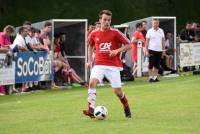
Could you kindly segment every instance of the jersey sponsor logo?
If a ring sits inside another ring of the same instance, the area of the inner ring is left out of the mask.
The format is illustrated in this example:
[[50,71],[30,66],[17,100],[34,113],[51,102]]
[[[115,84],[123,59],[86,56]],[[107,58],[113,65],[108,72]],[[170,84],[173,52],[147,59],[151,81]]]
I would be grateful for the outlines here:
[[99,41],[99,38],[96,38],[96,41]]
[[100,52],[107,52],[111,50],[112,43],[111,42],[107,42],[105,43],[101,43],[99,46]]

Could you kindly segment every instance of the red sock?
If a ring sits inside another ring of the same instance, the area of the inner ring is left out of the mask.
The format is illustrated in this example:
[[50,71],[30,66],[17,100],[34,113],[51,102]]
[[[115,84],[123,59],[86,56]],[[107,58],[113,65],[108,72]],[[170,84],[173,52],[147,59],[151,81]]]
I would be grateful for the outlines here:
[[62,73],[63,74],[62,77],[63,81],[66,82],[67,82],[67,80],[68,74],[66,70],[63,70]]
[[119,97],[120,100],[123,105],[124,110],[126,107],[129,107],[128,100],[126,96],[124,95],[121,97]]

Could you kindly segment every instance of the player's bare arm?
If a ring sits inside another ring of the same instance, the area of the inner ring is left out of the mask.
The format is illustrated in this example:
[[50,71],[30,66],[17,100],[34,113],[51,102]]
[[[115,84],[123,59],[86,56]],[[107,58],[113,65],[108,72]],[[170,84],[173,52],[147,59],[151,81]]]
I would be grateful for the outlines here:
[[146,50],[146,56],[150,57],[149,56],[149,52],[148,50],[149,42],[149,37],[148,39],[147,37],[145,46]]
[[92,65],[92,56],[94,48],[94,47],[90,45],[88,45],[88,62],[86,64],[86,68],[90,68]]
[[121,52],[126,51],[130,49],[131,49],[131,45],[127,44],[121,47],[121,48],[110,51],[110,52],[109,56],[112,57],[113,57],[120,53]]

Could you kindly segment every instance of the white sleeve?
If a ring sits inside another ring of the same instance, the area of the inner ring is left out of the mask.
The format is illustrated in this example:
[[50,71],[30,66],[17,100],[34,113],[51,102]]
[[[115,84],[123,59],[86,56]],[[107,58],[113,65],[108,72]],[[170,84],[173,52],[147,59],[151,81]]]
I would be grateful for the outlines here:
[[146,38],[150,38],[150,30],[148,30],[146,36]]
[[162,38],[165,38],[164,32],[161,28],[162,34]]
[[19,43],[19,39],[18,40],[17,36],[13,42],[13,43],[10,47],[11,49],[15,49],[14,48],[21,43]]
[[25,36],[25,42],[28,44],[32,44],[31,39],[28,35],[26,38]]
[[14,43],[10,45],[10,49],[12,49],[13,50],[16,45],[16,43],[15,45]]

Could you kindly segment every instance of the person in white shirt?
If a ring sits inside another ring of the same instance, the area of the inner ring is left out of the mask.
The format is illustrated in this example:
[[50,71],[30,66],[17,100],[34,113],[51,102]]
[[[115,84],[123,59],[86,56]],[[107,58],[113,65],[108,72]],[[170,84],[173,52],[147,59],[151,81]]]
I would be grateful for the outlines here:
[[153,19],[152,22],[152,28],[148,30],[147,34],[146,35],[146,54],[149,58],[149,82],[159,82],[158,77],[157,79],[158,74],[158,70],[160,65],[161,57],[164,51],[165,42],[165,38],[163,30],[160,28],[159,27],[159,20],[157,19]]
[[28,34],[25,38],[26,44],[29,45],[30,49],[34,51],[40,50],[40,43],[35,36],[36,29],[33,27],[32,26]]
[[19,32],[16,37],[13,43],[10,47],[14,52],[24,51],[28,51],[28,49],[26,45],[25,38],[28,34],[28,29],[25,27],[21,27],[20,29],[19,27]]

